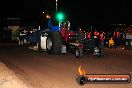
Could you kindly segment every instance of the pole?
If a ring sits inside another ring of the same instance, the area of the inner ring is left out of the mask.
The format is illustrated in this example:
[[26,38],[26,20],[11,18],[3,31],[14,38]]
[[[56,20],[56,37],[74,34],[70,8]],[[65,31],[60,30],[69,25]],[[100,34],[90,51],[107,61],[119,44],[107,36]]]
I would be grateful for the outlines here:
[[58,0],[56,0],[56,14],[57,12],[57,6]]

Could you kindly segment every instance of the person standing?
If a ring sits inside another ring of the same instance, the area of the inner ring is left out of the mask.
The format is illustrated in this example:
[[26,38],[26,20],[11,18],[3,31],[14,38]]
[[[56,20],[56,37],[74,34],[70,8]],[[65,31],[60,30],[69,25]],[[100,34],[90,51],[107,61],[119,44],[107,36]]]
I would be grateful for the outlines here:
[[105,36],[105,32],[102,31],[102,33],[100,35],[101,47],[101,52],[103,56],[104,50],[104,44]]
[[100,40],[99,42],[100,33],[96,30],[94,32],[95,46],[98,46],[100,43],[99,44]]

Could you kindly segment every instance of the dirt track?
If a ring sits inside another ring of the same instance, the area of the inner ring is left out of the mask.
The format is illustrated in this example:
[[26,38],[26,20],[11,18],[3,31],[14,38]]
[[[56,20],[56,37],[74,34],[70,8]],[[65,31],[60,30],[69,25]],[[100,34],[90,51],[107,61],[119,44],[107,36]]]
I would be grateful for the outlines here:
[[91,74],[99,74],[97,73],[104,74],[115,74],[132,73],[132,56],[131,51],[122,51],[119,49],[105,49],[105,54],[103,57],[99,58],[96,57],[91,55],[85,55],[80,59],[76,59],[73,54],[66,54],[57,56],[53,55],[48,55],[47,53],[43,52],[39,52],[31,50],[27,48],[25,48],[19,47],[14,44],[10,44],[4,45],[1,44],[0,49],[0,60],[4,63],[17,74],[24,80],[36,88],[132,88],[132,84],[107,84],[87,84],[83,86],[78,85],[76,82],[76,77],[78,73],[78,68],[80,65],[85,69],[86,73]]

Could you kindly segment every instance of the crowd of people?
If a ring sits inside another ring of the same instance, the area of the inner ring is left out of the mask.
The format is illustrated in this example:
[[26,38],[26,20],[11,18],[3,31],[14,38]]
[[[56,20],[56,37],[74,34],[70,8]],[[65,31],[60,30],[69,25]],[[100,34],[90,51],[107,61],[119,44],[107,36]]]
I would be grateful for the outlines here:
[[85,38],[89,39],[93,39],[97,42],[94,44],[99,45],[101,45],[101,47],[114,47],[118,46],[125,45],[126,36],[126,32],[124,31],[120,32],[120,31],[106,32],[102,31],[104,30],[100,31],[94,30],[95,31],[90,31],[86,32],[81,29],[82,34],[85,34]]

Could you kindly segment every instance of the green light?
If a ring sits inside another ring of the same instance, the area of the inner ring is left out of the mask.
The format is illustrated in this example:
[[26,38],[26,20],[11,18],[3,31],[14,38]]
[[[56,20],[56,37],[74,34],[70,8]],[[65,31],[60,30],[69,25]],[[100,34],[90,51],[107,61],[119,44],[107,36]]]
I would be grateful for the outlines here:
[[63,13],[59,13],[56,15],[56,19],[59,21],[62,21],[64,18],[64,14]]

